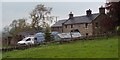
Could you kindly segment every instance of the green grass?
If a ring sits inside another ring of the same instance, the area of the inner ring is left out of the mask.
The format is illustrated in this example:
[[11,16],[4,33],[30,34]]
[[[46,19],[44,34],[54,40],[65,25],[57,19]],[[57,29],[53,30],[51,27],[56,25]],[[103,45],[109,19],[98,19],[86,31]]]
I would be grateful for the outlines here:
[[[0,51],[0,60],[2,59],[2,51]],[[1,45],[0,48],[1,50]]]
[[112,37],[107,39],[106,38],[102,38],[93,40],[87,40],[85,41],[81,40],[69,43],[63,44],[49,44],[41,47],[39,46],[37,47],[24,50],[20,50],[8,52],[3,53],[3,58],[118,58],[118,38],[116,37]]

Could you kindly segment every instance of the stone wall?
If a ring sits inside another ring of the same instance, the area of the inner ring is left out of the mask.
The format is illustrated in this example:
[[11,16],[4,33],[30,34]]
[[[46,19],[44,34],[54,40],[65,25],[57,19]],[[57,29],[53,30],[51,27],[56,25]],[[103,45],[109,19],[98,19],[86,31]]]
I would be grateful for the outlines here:
[[62,32],[62,27],[51,27],[51,31],[53,31]]
[[72,29],[71,26],[72,25],[67,25],[67,29],[65,25],[63,27],[63,32],[67,32],[65,33],[70,32],[72,31],[70,30],[78,29],[82,35],[86,36],[87,32],[89,36],[92,35],[93,31],[92,29],[92,25],[93,24],[89,23],[86,29],[85,23],[81,23],[83,24],[74,24]]
[[[62,27],[56,27],[53,29],[52,27],[53,30],[51,31],[56,31],[66,33],[71,32],[71,30],[73,30],[78,29],[82,35],[86,36],[87,35],[91,36],[92,35],[101,35],[107,33],[109,31],[110,31],[111,28],[114,28],[114,25],[113,27],[114,23],[113,23],[114,21],[112,23],[112,19],[113,20],[115,19],[111,18],[105,14],[101,14],[95,18],[91,23],[88,23],[87,29],[86,27],[86,23],[73,24],[69,25],[71,24],[67,25],[63,25]],[[70,27],[73,26],[72,28]]]
[[[104,34],[110,31],[109,28],[113,28],[112,27],[111,23],[112,24],[110,21],[111,21],[111,18],[108,16],[104,14],[99,15],[92,23],[93,25],[93,35],[99,35]],[[98,23],[98,27],[96,27],[96,23]],[[107,28],[107,26],[108,26],[108,27]]]

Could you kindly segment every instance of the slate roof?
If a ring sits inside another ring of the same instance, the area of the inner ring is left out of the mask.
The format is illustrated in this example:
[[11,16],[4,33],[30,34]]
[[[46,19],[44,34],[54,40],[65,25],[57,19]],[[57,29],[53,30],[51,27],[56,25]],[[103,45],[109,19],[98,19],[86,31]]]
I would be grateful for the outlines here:
[[89,16],[86,15],[82,16],[76,16],[71,19],[60,20],[53,25],[52,27],[55,27],[62,26],[62,23],[67,24],[71,24],[84,23],[89,23],[93,21],[99,14],[100,13],[95,13],[97,14],[92,14]]
[[68,19],[64,20],[60,20],[53,25],[51,26],[54,27],[58,27],[62,26],[62,22],[63,23]]
[[33,35],[39,32],[35,31],[26,31],[24,32],[19,32],[18,35],[26,36]]

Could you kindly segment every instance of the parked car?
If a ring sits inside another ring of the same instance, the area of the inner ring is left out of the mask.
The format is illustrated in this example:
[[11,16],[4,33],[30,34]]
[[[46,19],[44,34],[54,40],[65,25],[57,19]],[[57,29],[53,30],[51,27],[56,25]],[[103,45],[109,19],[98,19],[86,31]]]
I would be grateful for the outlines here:
[[17,43],[19,45],[30,45],[35,43],[34,38],[35,37],[27,37]]

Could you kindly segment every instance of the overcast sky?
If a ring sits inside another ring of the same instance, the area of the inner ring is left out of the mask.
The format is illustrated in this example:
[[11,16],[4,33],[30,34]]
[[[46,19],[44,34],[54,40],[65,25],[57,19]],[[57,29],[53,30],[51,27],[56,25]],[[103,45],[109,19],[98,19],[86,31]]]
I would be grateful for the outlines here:
[[[2,24],[0,27],[2,26],[3,27],[4,27],[10,24],[13,20],[21,18],[27,18],[29,22],[31,19],[29,17],[29,13],[34,9],[36,5],[41,4],[41,3],[48,7],[52,7],[53,8],[52,15],[55,16],[59,16],[58,20],[59,19],[63,19],[68,18],[69,11],[70,12],[74,12],[72,13],[76,16],[85,15],[85,13],[87,9],[91,9],[92,11],[92,13],[98,13],[98,8],[102,5],[104,5],[105,1],[106,0],[92,0],[92,2],[90,2],[87,0],[82,0],[82,2],[62,2],[62,0],[59,0],[60,2],[54,2],[55,0],[50,0],[53,1],[53,2],[49,2],[49,0],[43,0],[48,2],[39,2],[35,0],[35,2],[32,2],[32,0],[31,1],[29,0],[30,1],[24,0],[26,1],[18,0],[21,2],[17,2],[14,0],[4,0],[4,1],[2,0],[2,7],[0,4],[0,13],[2,13],[0,16],[2,16]],[[68,0],[71,1],[73,0]],[[0,23],[1,25],[1,20]],[[77,1],[79,0],[75,0]],[[59,1],[57,0],[56,0],[57,1]],[[0,29],[1,31],[1,28]]]
[[[105,2],[107,0],[0,0],[3,2]],[[118,1],[119,0],[117,0],[117,1]]]

